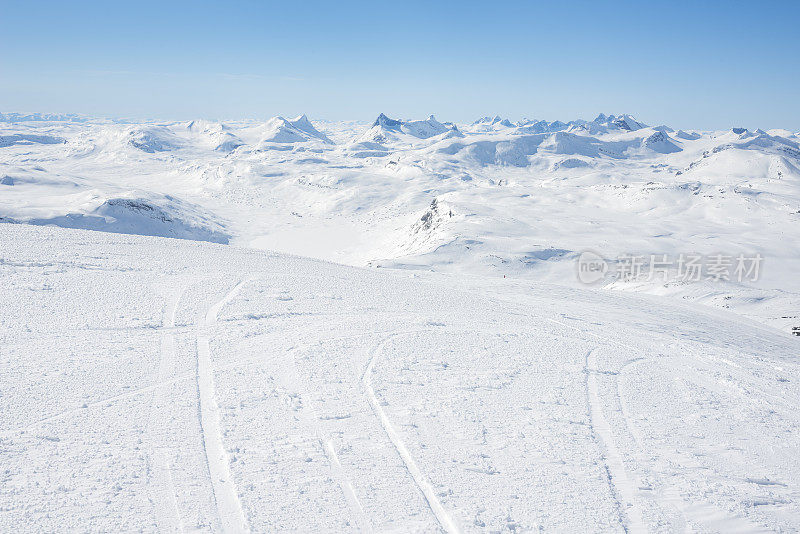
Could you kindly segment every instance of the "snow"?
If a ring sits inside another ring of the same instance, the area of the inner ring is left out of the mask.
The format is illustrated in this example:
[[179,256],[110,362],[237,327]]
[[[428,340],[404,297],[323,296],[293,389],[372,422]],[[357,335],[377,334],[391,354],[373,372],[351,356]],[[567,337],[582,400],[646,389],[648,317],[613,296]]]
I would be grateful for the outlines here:
[[269,120],[263,127],[264,133],[260,143],[302,143],[313,139],[317,139],[329,144],[331,142],[326,136],[315,129],[310,123],[304,115],[292,121],[288,121],[282,117],[276,117]]
[[794,495],[799,484],[797,346],[793,339],[731,315],[652,296],[593,291],[517,280],[353,268],[315,260],[210,243],[24,225],[1,225],[3,286],[1,450],[3,457],[0,528],[33,530],[410,531],[556,530],[565,531],[681,530],[715,531],[792,530],[800,515]]
[[7,122],[11,123],[24,122],[51,122],[55,121],[74,122],[85,122],[89,119],[75,114],[32,113],[20,113],[12,112],[10,113],[0,113],[0,122]]
[[643,141],[642,145],[646,148],[662,154],[678,152],[682,150],[670,136],[665,131],[657,131]]
[[[401,120],[382,114],[372,124],[312,122],[305,114],[290,120],[278,116],[265,122],[117,123],[106,120],[9,122],[0,127],[0,137],[13,141],[0,148],[0,217],[4,220],[206,240],[275,249],[352,265],[414,268],[513,277],[575,285],[574,262],[587,249],[611,260],[622,254],[760,254],[766,259],[761,279],[751,284],[683,284],[673,275],[662,281],[606,282],[605,289],[649,292],[724,307],[788,332],[794,325],[800,290],[797,279],[800,160],[800,137],[786,130],[738,129],[711,132],[675,131],[664,125],[649,128],[629,114],[600,115],[593,120],[553,121],[488,117],[470,125],[455,125],[435,119]],[[414,226],[434,199],[447,203],[454,215],[420,233]],[[118,199],[129,199],[151,206],[155,218],[109,208]],[[567,250],[555,259],[537,260],[537,250]]]
[[415,145],[419,139],[426,139],[438,136],[452,137],[454,132],[460,133],[456,127],[451,128],[437,121],[432,114],[427,120],[420,120],[404,121],[392,119],[381,113],[368,130],[362,135],[353,141],[353,145],[380,147],[381,152],[388,150],[384,145],[388,143]]
[[17,145],[46,144],[56,144],[65,143],[64,139],[57,137],[42,135],[11,134],[0,136],[0,147],[7,147]]
[[[378,117],[373,123],[312,121],[304,115],[265,121],[120,122],[56,115],[3,114],[0,122],[0,292],[4,305],[0,334],[0,531],[397,531],[716,532],[793,531],[800,528],[798,339],[789,333],[800,324],[800,138],[796,132],[751,127],[711,132],[648,126],[629,115],[600,115],[593,121],[487,118],[468,124]],[[612,278],[623,254],[694,254],[759,254],[765,259],[759,280],[683,281],[673,267],[662,277]],[[587,250],[610,266],[591,288],[579,282],[575,264]]]

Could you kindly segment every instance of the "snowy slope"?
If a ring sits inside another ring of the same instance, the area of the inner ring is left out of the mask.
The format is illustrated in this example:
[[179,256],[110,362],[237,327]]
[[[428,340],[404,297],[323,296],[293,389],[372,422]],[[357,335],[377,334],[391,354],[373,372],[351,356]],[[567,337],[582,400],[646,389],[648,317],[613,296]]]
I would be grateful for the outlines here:
[[[3,314],[0,332],[0,531],[392,531],[721,532],[792,531],[800,528],[800,430],[797,343],[780,333],[726,313],[700,309],[662,297],[577,289],[508,278],[352,268],[303,258],[209,243],[4,223],[0,227]],[[449,219],[448,206],[436,203],[436,217]]]

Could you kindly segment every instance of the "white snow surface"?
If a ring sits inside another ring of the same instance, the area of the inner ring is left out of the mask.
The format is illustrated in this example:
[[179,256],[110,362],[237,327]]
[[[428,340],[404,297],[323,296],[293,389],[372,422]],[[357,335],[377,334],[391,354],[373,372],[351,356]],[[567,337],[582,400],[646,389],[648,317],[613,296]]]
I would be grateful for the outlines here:
[[421,269],[509,277],[575,285],[575,258],[588,249],[611,261],[625,254],[678,256],[682,254],[762,255],[764,264],[757,282],[683,283],[674,271],[664,280],[604,280],[604,289],[657,293],[725,308],[787,332],[799,323],[800,261],[800,136],[788,131],[738,128],[712,132],[675,130],[665,125],[650,127],[629,115],[600,115],[593,120],[552,121],[487,117],[469,125],[390,118],[382,113],[372,124],[315,122],[304,115],[290,120],[278,116],[265,122],[120,123],[57,115],[6,113],[0,123],[0,220],[212,241],[293,253],[351,265]]
[[[800,321],[800,137],[791,131],[737,128],[713,132],[647,126],[628,114],[565,122],[487,117],[469,125],[380,117],[372,124],[275,118],[265,122],[119,122],[64,115],[0,114],[0,229],[1,316],[0,354],[0,531],[411,532],[748,532],[800,530],[800,402],[798,340],[788,334]],[[591,288],[577,282],[575,259],[587,249],[611,260],[621,254],[759,254],[765,259],[758,282],[682,281],[672,270],[662,279],[602,280]]]

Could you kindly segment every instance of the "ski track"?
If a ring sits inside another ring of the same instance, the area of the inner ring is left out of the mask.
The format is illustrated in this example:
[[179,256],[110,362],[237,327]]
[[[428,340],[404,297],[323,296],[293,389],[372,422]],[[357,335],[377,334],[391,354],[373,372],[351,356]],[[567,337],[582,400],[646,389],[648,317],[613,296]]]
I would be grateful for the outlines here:
[[301,344],[290,351],[291,357],[291,375],[286,377],[285,373],[281,378],[286,386],[297,391],[301,400],[300,416],[313,433],[329,463],[332,473],[343,493],[348,506],[361,532],[368,533],[373,533],[372,525],[366,514],[363,507],[354,490],[352,482],[341,465],[332,440],[324,435],[319,425],[320,417],[306,386],[305,376],[301,376],[297,364],[296,354],[298,350],[324,344],[335,339],[350,339],[362,336],[342,336],[335,338],[322,340],[312,344]]
[[[593,410],[595,409],[606,425],[605,436],[598,434],[606,445],[608,454],[612,455],[607,444],[612,444],[620,461],[613,460],[607,463],[611,485],[623,499],[629,498],[633,507],[629,507],[628,511],[620,510],[631,520],[631,508],[634,522],[638,520],[639,524],[623,525],[627,532],[648,532],[639,506],[635,504],[635,488],[630,481],[618,450],[614,444],[613,431],[602,413],[602,404],[597,386],[596,376],[598,371],[594,353],[596,349],[592,349],[586,353],[587,394],[593,431],[597,432],[596,421]],[[689,524],[702,525],[713,530],[720,527],[726,532],[765,532],[762,526],[751,522],[746,518],[733,515],[708,501],[696,502],[689,502],[680,493],[665,477],[659,477],[665,489],[664,494],[657,500],[680,513],[687,532],[693,531]],[[615,394],[620,405],[625,427],[633,439],[638,450],[633,452],[638,458],[643,455],[643,441],[625,408],[626,402],[619,389],[619,376],[633,365],[649,361],[654,358],[632,357],[621,366],[613,377]],[[548,317],[549,322],[560,325],[608,344],[615,345],[630,351],[634,354],[638,352],[633,346],[592,333]],[[707,361],[701,356],[693,353],[691,357],[701,361]],[[620,480],[624,486],[618,486]]]
[[162,445],[157,438],[158,429],[162,432],[169,426],[168,413],[164,413],[165,406],[170,406],[169,390],[165,387],[176,381],[167,379],[175,373],[175,365],[177,358],[175,350],[175,319],[178,305],[186,289],[185,287],[172,294],[165,303],[157,386],[154,388],[149,411],[147,428],[150,439],[150,460],[152,464],[152,471],[150,489],[157,527],[159,531],[182,532],[185,528],[178,504],[169,458],[171,449]]
[[[759,524],[753,522],[747,517],[734,514],[707,500],[687,500],[676,487],[670,484],[668,478],[659,476],[659,480],[663,487],[661,499],[680,513],[683,518],[685,531],[692,531],[691,525],[698,525],[702,528],[711,531],[719,531],[727,534],[746,533],[765,533],[770,531]],[[616,394],[621,407],[621,413],[628,431],[636,444],[635,454],[641,457],[643,440],[637,427],[632,421],[628,412],[626,401],[619,391],[619,377],[634,364],[645,362],[649,359],[637,358],[625,363],[614,378]],[[702,362],[706,362],[706,358],[698,354],[692,354],[688,356]],[[762,391],[757,388],[752,388],[764,397],[778,398]],[[693,382],[697,383],[697,376],[686,378]]]
[[626,532],[637,533],[648,532],[642,518],[641,510],[635,497],[635,488],[626,471],[623,459],[615,443],[612,429],[610,424],[604,415],[597,382],[597,362],[594,349],[590,349],[586,355],[585,366],[590,422],[593,433],[598,437],[605,452],[605,461],[612,486],[619,500],[621,514],[627,519],[623,525]]
[[199,411],[203,442],[219,523],[220,531],[228,533],[249,532],[241,505],[230,470],[228,455],[224,447],[221,430],[219,408],[215,399],[214,372],[211,357],[209,331],[216,324],[219,311],[236,296],[245,282],[241,280],[225,297],[210,307],[206,313],[204,323],[199,328],[197,338],[197,379],[199,402]]
[[460,531],[455,523],[437,497],[434,488],[422,473],[400,437],[394,429],[387,415],[380,405],[371,383],[370,377],[372,373],[376,359],[387,342],[402,333],[398,333],[386,338],[376,346],[373,352],[362,378],[363,385],[373,408],[379,418],[384,430],[401,458],[415,483],[422,493],[435,517],[443,530],[450,534],[458,534]]
[[349,506],[356,516],[361,532],[371,534],[373,530],[371,523],[366,515],[362,505],[355,492],[352,482],[346,474],[339,460],[332,439],[320,440],[326,455],[338,480]]
[[195,373],[182,373],[168,380],[133,389],[125,393],[115,395],[87,403],[83,406],[69,409],[38,420],[21,427],[11,430],[0,432],[0,437],[7,437],[17,433],[22,433],[30,431],[40,425],[56,421],[61,418],[77,413],[87,409],[104,405],[108,406],[112,403],[154,391],[159,388],[193,378]]
[[[618,503],[623,528],[627,532],[648,532],[641,510],[635,496],[635,488],[629,477],[621,455],[615,444],[612,428],[603,413],[596,376],[598,371],[595,353],[596,348],[592,348],[586,353],[585,362],[587,401],[591,430],[599,440],[606,454],[604,459],[612,491]],[[551,318],[545,318],[547,321],[575,331],[584,336],[590,336],[602,342],[619,346],[636,353],[635,348],[620,342],[614,341]],[[642,361],[642,358],[634,358],[625,364]],[[626,425],[631,423],[624,414]]]

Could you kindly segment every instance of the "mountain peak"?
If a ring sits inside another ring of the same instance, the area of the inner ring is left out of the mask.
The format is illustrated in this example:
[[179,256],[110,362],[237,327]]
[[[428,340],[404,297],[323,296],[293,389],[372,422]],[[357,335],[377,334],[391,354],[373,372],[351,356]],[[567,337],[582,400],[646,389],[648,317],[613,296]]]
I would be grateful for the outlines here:
[[375,121],[372,126],[379,126],[390,129],[396,129],[400,127],[402,123],[398,120],[392,119],[387,116],[381,112]]

